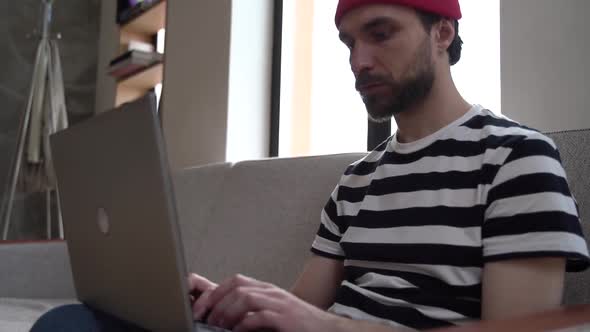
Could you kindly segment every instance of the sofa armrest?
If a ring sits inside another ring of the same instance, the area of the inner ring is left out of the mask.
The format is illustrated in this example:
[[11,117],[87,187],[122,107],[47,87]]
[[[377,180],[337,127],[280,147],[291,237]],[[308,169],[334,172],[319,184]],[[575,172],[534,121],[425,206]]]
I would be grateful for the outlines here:
[[27,298],[74,298],[75,294],[67,246],[64,241],[50,241],[46,242],[0,243],[0,297]]

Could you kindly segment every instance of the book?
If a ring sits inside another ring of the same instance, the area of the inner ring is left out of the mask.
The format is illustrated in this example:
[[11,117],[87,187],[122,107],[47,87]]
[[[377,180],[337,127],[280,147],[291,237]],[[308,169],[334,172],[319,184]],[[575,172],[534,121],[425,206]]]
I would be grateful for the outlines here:
[[155,64],[162,62],[163,56],[162,54],[155,52],[146,52],[138,50],[131,50],[119,56],[111,61],[109,67],[109,74],[119,80],[124,79]]
[[117,17],[116,20],[119,25],[123,25],[131,21],[164,0],[119,0],[118,3]]
[[128,50],[137,50],[147,52],[154,52],[155,50],[155,46],[150,43],[134,40],[130,40],[128,44]]

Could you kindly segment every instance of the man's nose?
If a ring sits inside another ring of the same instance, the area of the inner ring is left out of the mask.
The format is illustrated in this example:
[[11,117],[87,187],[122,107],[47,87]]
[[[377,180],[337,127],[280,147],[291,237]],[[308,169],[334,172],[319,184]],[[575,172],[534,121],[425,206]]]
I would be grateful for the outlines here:
[[359,74],[364,71],[371,71],[374,67],[374,57],[370,48],[359,43],[351,50],[350,58],[350,62],[351,68],[356,78]]

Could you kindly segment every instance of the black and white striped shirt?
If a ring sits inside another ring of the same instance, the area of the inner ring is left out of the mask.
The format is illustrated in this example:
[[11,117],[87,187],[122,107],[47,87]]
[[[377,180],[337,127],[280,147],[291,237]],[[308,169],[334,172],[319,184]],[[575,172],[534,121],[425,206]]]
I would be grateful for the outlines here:
[[364,158],[347,169],[322,212],[322,222],[312,247],[312,252],[325,257],[344,260],[345,278],[330,311],[350,318],[367,320],[416,329],[432,328],[465,323],[481,317],[481,279],[483,265],[488,262],[529,257],[566,257],[568,271],[580,271],[589,267],[588,249],[582,234],[576,203],[571,194],[556,146],[550,138],[475,105],[468,113],[436,133],[415,142],[402,144],[393,136]]

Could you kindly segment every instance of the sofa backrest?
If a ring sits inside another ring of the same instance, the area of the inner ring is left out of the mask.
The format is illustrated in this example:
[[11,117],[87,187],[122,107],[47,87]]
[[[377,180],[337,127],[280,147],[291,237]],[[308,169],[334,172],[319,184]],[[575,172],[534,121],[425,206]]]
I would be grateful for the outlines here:
[[295,280],[302,268],[320,222],[320,212],[347,166],[364,156],[364,154],[342,154],[337,155],[296,158],[284,158],[241,162],[234,164],[229,163],[206,166],[184,172],[175,176],[175,184],[182,238],[189,270],[218,281],[238,273],[249,275],[288,288]]
[[[590,135],[590,129],[585,130],[566,131],[551,133],[546,134],[553,139],[558,146],[571,190],[578,203],[580,215],[585,236],[590,247]],[[590,269],[582,273],[568,273],[566,276],[566,284],[564,296],[564,302],[567,304],[573,304],[590,303]]]

